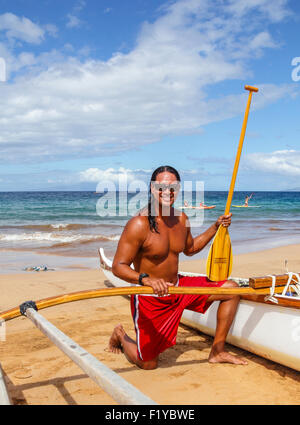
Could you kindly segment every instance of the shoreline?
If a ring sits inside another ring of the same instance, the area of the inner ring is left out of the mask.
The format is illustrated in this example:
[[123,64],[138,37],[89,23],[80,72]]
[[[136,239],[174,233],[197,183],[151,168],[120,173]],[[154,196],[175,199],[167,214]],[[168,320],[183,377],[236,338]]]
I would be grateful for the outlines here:
[[[10,249],[0,249],[1,254],[0,265],[0,276],[14,274],[31,273],[23,269],[28,266],[37,266],[46,265],[49,271],[65,271],[74,269],[91,270],[99,267],[99,255],[96,249],[94,254],[90,254],[83,256],[75,252],[64,253],[56,251],[48,252],[36,250],[30,250],[18,248]],[[300,252],[300,243],[293,242],[281,244],[277,241],[274,246],[268,247],[262,247],[258,245],[248,245],[248,249],[243,250],[233,247],[233,264],[236,265],[235,259],[238,259],[237,265],[244,256],[250,256],[253,262],[256,256],[266,253],[272,252],[276,253],[280,250],[284,250],[286,254],[279,266],[273,261],[274,269],[279,270],[281,265],[281,272],[285,273],[284,260],[288,260],[288,269],[297,259],[296,251]],[[211,242],[200,252],[192,257],[188,257],[181,253],[179,257],[179,263],[188,265],[193,269],[188,271],[194,271],[194,263],[201,264],[202,273],[205,273],[205,265]],[[109,250],[104,250],[109,259],[113,257]],[[235,273],[235,265],[232,272]],[[6,266],[9,270],[4,270]],[[289,271],[296,271],[291,269]],[[240,272],[238,268],[237,272]]]
[[[245,357],[249,365],[241,366],[226,364],[211,364],[207,361],[212,341],[211,337],[182,325],[179,326],[176,345],[161,354],[158,368],[151,371],[144,371],[130,364],[123,355],[115,354],[105,351],[113,329],[118,323],[122,323],[129,336],[135,338],[134,324],[132,320],[128,298],[120,296],[86,300],[59,305],[41,310],[41,314],[67,335],[106,365],[159,404],[234,405],[252,404],[259,405],[300,404],[300,399],[296,396],[300,391],[300,377],[298,372],[227,344],[228,352]],[[37,329],[30,320],[23,316],[6,322],[6,337],[4,341],[0,339],[0,359],[9,393],[14,404],[57,405],[75,404],[84,405],[112,405],[116,403]],[[28,300],[38,300],[44,298],[82,290],[106,288],[106,277],[100,269],[98,261],[97,267],[86,270],[59,270],[50,273],[42,272],[33,272],[6,274],[0,274],[0,312],[15,307]],[[288,267],[290,271],[300,272],[300,244],[282,247],[234,256],[232,276],[245,277],[283,273],[284,260],[289,259]],[[180,269],[184,271],[205,272],[205,259],[196,260],[180,261]]]
[[[296,273],[300,271],[300,244],[291,244],[287,245],[245,253],[233,255],[233,266],[231,274],[232,276],[246,278],[258,276],[263,276],[269,274],[283,274],[289,271],[296,272]],[[205,274],[206,260],[206,256],[205,258],[186,261],[181,262],[183,272],[184,271],[197,272],[200,266]],[[287,262],[287,271],[285,268],[285,259]]]

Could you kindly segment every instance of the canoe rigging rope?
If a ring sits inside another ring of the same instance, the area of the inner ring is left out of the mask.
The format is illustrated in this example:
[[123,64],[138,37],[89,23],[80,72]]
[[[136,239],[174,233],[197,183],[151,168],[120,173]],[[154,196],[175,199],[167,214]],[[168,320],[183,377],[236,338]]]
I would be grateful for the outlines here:
[[[282,292],[282,294],[276,294],[275,292],[276,276],[274,275],[266,275],[272,278],[272,285],[270,288],[270,295],[265,296],[264,300],[266,301],[270,301],[274,303],[278,304],[278,299],[276,298],[280,297],[284,298],[286,297],[290,297],[290,295],[286,295],[286,294],[289,288],[291,294],[291,290],[294,290],[297,294],[298,297],[300,297],[300,276],[298,273],[290,272],[285,273],[288,275],[288,280]],[[292,284],[293,281],[296,284]],[[297,280],[294,279],[294,275],[295,277]]]
[[278,299],[276,299],[274,295],[275,295],[275,291],[276,277],[275,275],[266,275],[272,278],[272,286],[270,288],[270,295],[265,296],[264,301],[270,301],[274,303],[278,304]]
[[[282,296],[285,296],[287,291],[289,288],[294,289],[298,296],[300,296],[300,277],[298,273],[289,272],[287,273],[289,277],[289,278],[287,283],[282,293]],[[297,280],[293,279],[294,275],[295,276]],[[295,285],[291,284],[292,281],[293,283],[294,281]]]

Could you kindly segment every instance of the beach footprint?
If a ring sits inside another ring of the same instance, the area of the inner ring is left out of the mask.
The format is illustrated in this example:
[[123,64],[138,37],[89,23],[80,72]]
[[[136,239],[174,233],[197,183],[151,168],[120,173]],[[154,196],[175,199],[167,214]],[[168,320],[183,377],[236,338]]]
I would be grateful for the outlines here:
[[20,367],[22,368],[18,368],[13,374],[14,377],[18,379],[27,379],[31,377],[32,377],[32,372],[30,368],[26,367]]

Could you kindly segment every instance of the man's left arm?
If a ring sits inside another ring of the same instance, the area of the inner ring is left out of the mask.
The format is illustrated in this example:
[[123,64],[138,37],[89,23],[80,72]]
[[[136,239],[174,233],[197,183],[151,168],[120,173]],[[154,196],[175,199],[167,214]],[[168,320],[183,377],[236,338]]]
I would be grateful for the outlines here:
[[231,219],[232,213],[220,216],[215,223],[206,230],[206,231],[194,238],[191,233],[189,223],[187,223],[188,229],[188,233],[187,235],[185,248],[183,252],[186,256],[191,256],[201,251],[210,241],[215,235],[220,225],[227,227],[231,224]]

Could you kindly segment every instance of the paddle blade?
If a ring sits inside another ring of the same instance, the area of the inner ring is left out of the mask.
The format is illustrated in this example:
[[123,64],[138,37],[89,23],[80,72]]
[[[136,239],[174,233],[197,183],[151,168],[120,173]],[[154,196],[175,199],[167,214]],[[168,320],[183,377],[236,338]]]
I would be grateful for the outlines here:
[[231,272],[232,266],[232,253],[230,236],[227,228],[220,226],[215,236],[212,244],[210,248],[207,260],[206,269],[207,276],[210,280],[215,281],[219,281],[227,279]]

